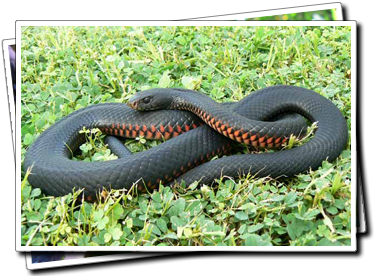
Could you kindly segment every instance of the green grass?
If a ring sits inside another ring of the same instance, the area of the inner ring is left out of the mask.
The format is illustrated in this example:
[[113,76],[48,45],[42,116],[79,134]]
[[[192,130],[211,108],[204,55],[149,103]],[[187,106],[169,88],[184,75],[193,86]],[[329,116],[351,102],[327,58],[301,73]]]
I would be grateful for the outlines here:
[[326,10],[314,11],[285,14],[271,16],[267,16],[252,18],[248,18],[245,20],[256,21],[260,21],[258,20],[265,21],[279,21],[283,20],[298,21],[322,20],[337,20],[336,9],[330,9]]
[[[93,104],[107,102],[125,102],[137,91],[155,87],[182,87],[199,90],[220,102],[236,101],[261,88],[278,84],[296,85],[312,89],[333,101],[346,117],[350,130],[351,116],[351,75],[350,27],[110,27],[28,27],[22,31],[22,102],[21,109],[22,161],[29,146],[41,133],[55,122],[73,111]],[[351,245],[351,155],[349,142],[347,148],[334,163],[324,162],[318,170],[281,180],[249,176],[240,180],[220,179],[212,186],[162,187],[152,193],[138,194],[135,187],[129,191],[106,191],[98,203],[79,202],[78,198],[80,191],[58,198],[45,195],[38,189],[32,188],[27,181],[27,173],[23,174],[22,191],[22,245],[155,245],[159,246],[184,245]],[[87,143],[82,146],[81,156],[75,157],[88,161],[97,161],[115,158],[102,142],[102,134],[86,132]],[[158,144],[139,138],[125,141],[132,151],[138,151]]]

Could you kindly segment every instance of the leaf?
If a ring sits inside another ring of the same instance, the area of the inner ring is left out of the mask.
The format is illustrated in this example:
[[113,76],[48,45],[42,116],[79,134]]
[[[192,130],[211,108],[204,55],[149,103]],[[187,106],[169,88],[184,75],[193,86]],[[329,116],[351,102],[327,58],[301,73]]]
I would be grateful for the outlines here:
[[248,227],[248,233],[251,233],[256,232],[264,227],[264,224],[260,223],[259,224],[253,225]]
[[287,223],[287,228],[286,226],[287,232],[288,232],[291,239],[294,240],[299,237],[301,236],[301,235],[304,231],[308,231],[313,223],[311,222],[305,221],[295,218],[293,218],[290,223]]
[[318,214],[320,214],[320,213],[319,209],[312,209],[307,212],[306,212],[302,215],[301,215],[297,213],[294,214],[294,215],[297,219],[304,220],[311,220],[315,219]]
[[342,245],[338,242],[333,242],[327,239],[327,238],[323,238],[316,244],[319,246],[337,246]]
[[38,188],[34,188],[36,189],[33,189],[31,193],[30,198],[34,198],[39,196],[41,194],[41,190]]
[[36,110],[36,106],[33,104],[28,104],[27,106],[30,111],[33,112]]
[[31,186],[27,185],[23,187],[21,193],[22,193],[23,201],[27,201],[28,197],[29,198],[31,191],[32,187],[31,189]]
[[103,238],[99,236],[93,236],[92,239],[93,242],[98,244],[99,245],[104,245],[105,241],[104,238]]
[[341,174],[340,173],[336,173],[332,184],[331,193],[334,194],[342,187],[344,186],[344,182],[343,184],[342,181]]
[[27,146],[31,144],[32,143],[34,139],[32,134],[28,133],[26,134],[25,135],[23,140],[23,144]]
[[245,240],[244,244],[246,245],[244,246],[272,246],[271,242],[264,240],[261,236],[254,234],[250,234]]
[[93,217],[94,221],[100,221],[104,214],[104,212],[101,208],[100,210],[96,211],[93,213]]
[[67,94],[71,102],[75,102],[77,99],[78,98],[78,94],[73,92],[70,92],[70,90]]
[[48,227],[47,226],[43,226],[45,227],[42,227],[41,232],[46,233],[48,233],[50,231]]
[[289,192],[285,197],[284,200],[285,204],[290,205],[296,200],[297,196],[298,195],[294,192],[293,191]]
[[79,211],[75,211],[74,214],[74,218],[78,220],[83,221],[84,219],[84,217],[80,210]]
[[246,210],[251,208],[251,203],[247,203],[243,205],[238,208],[240,210]]
[[191,238],[192,237],[192,233],[193,233],[191,229],[192,228],[184,228],[184,234],[187,238]]
[[145,200],[143,200],[139,202],[139,206],[142,211],[144,214],[147,213],[148,207],[148,202]]
[[177,227],[177,237],[180,238],[182,237],[184,228],[182,227]]
[[335,229],[331,220],[328,216],[324,216],[323,223],[330,228],[330,230],[333,234],[335,231]]
[[81,149],[83,153],[86,153],[90,151],[91,149],[92,151],[92,145],[90,144],[83,144],[80,146],[80,150]]
[[29,212],[27,215],[28,222],[29,221],[42,221],[43,219],[43,215],[41,213],[37,212]]
[[158,236],[162,236],[160,235],[162,234],[160,230],[156,225],[152,224],[151,228],[152,226],[152,233]]
[[110,233],[106,233],[104,236],[104,240],[106,244],[107,243],[111,240],[112,237]]
[[240,220],[248,220],[248,215],[242,211],[237,212],[235,213],[235,217]]
[[277,193],[278,191],[278,189],[276,187],[272,186],[270,186],[270,191],[273,193]]
[[181,80],[181,81],[183,85],[186,89],[196,89],[197,86],[201,83],[202,79],[201,77],[197,78],[189,76],[183,76]]
[[188,88],[189,87],[191,82],[192,82],[192,78],[190,77],[183,76],[182,79],[182,83],[185,88]]
[[167,224],[163,218],[158,218],[160,219],[157,219],[156,223],[160,230],[165,233],[168,231]]
[[243,234],[246,230],[247,229],[247,225],[245,224],[244,224],[238,229],[238,233],[241,234]]
[[344,210],[345,208],[345,202],[341,199],[337,198],[339,199],[335,199],[334,206],[341,210]]
[[105,217],[101,219],[98,224],[98,229],[100,230],[104,229],[106,225],[109,221],[109,218],[107,217]]
[[162,239],[173,239],[177,240],[178,238],[178,237],[175,233],[171,232],[159,238]]
[[111,55],[110,55],[106,57],[106,61],[109,62],[114,62],[115,60],[115,56]]
[[335,215],[338,213],[338,209],[334,206],[331,206],[325,209],[330,213],[330,214]]
[[124,66],[125,65],[123,61],[120,61],[117,67],[120,71]]
[[176,200],[173,205],[169,210],[168,213],[171,216],[169,217],[176,216],[177,216],[184,211],[185,207],[185,199],[181,198],[180,198]]
[[191,204],[187,206],[186,211],[191,213],[190,214],[190,215],[195,217],[196,216],[202,211],[203,207],[202,202],[201,204],[200,200],[196,200],[191,203]]
[[170,217],[172,218],[170,219],[172,224],[175,229],[178,227],[184,227],[188,222],[188,220],[184,218],[180,218],[176,216],[172,216],[174,217]]
[[41,201],[40,199],[35,199],[34,202],[34,210],[37,210],[35,211],[39,210],[40,207],[42,202]]
[[119,204],[117,204],[113,207],[113,211],[114,219],[116,220],[120,219],[124,212],[124,211],[123,207]]
[[114,241],[115,240],[119,240],[121,237],[123,233],[119,228],[109,228],[108,232],[110,233]]
[[188,42],[187,41],[184,36],[179,36],[175,38],[175,42],[176,41],[182,45],[184,45]]
[[155,202],[160,203],[162,202],[161,196],[159,192],[154,192],[151,197]]
[[166,70],[160,79],[158,85],[160,86],[158,87],[166,88],[170,86],[171,80],[168,74],[169,72],[167,71]]
[[84,246],[88,245],[91,238],[88,235],[84,234],[83,236],[78,238],[78,245],[80,246]]
[[40,94],[41,99],[44,101],[48,99],[49,95],[49,93],[44,91],[43,90]]
[[129,217],[126,221],[126,225],[130,230],[133,226],[133,220],[130,218]]

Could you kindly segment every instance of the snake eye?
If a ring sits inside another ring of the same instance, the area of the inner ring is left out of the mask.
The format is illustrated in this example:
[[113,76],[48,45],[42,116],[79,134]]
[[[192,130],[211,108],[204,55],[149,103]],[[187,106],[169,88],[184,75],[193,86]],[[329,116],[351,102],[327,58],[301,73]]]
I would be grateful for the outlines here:
[[145,97],[142,101],[144,102],[142,103],[148,104],[150,101],[151,100],[150,97]]

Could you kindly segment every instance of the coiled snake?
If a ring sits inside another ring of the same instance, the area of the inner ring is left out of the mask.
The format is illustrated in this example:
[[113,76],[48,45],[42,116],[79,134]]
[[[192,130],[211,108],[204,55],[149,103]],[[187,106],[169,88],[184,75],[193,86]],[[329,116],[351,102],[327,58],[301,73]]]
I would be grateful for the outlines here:
[[[324,160],[332,161],[338,157],[347,144],[348,134],[346,121],[340,111],[332,102],[315,92],[304,88],[292,86],[272,86],[252,93],[237,103],[222,105],[199,92],[177,88],[155,89],[139,92],[127,104],[115,103],[100,104],[81,109],[65,117],[43,132],[30,147],[25,156],[24,169],[33,166],[28,180],[32,186],[41,188],[46,195],[60,196],[68,194],[74,189],[84,189],[84,195],[89,199],[93,199],[103,189],[129,189],[136,182],[140,191],[156,189],[161,181],[164,185],[183,180],[188,184],[198,180],[202,183],[210,183],[222,175],[236,177],[240,174],[277,177],[282,176],[290,176],[313,169],[317,169]],[[75,151],[84,141],[84,135],[78,132],[83,128],[99,128],[105,134],[132,138],[142,136],[148,139],[163,139],[167,141],[149,150],[131,155],[114,141],[109,140],[114,152],[120,156],[117,160],[101,162],[84,162],[71,160],[71,151]],[[270,153],[231,155],[209,161],[212,157],[229,153],[235,141],[256,147],[275,148],[280,146],[293,134],[298,135],[303,124],[298,117],[280,115],[295,113],[300,114],[312,122],[318,122],[318,129],[312,139],[303,145],[289,150],[278,151]]]

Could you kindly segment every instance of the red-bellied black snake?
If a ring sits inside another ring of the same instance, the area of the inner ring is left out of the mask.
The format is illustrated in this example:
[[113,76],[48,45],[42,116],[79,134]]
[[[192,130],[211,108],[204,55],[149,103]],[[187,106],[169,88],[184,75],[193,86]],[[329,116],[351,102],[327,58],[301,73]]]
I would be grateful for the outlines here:
[[[43,132],[29,148],[25,157],[24,168],[33,167],[28,179],[32,186],[41,188],[43,192],[49,195],[60,196],[68,194],[74,189],[85,189],[84,193],[86,197],[92,199],[103,189],[128,189],[137,182],[139,191],[157,188],[160,182],[165,184],[183,180],[188,184],[193,182],[210,183],[222,175],[235,177],[239,174],[255,174],[259,176],[292,176],[310,169],[317,169],[324,160],[332,161],[337,158],[346,146],[348,134],[346,121],[339,109],[329,100],[315,92],[304,88],[292,86],[273,86],[252,93],[241,101],[223,106],[199,92],[174,88],[162,88],[139,92],[130,100],[129,105],[117,103],[99,104],[79,110],[65,117]],[[99,128],[105,134],[132,138],[142,136],[148,139],[163,139],[167,141],[149,150],[135,154],[120,153],[120,159],[101,162],[84,162],[71,160],[71,155],[84,141],[84,135],[78,132],[83,128]],[[300,130],[300,125],[296,119],[283,119],[271,122],[277,115],[297,113],[318,124],[318,128],[313,138],[304,145],[287,150],[257,154],[246,154],[227,156],[208,162],[215,155],[228,154],[234,140],[257,147],[276,148],[286,141],[291,134],[297,135]],[[134,109],[163,109],[151,111],[138,111]]]

